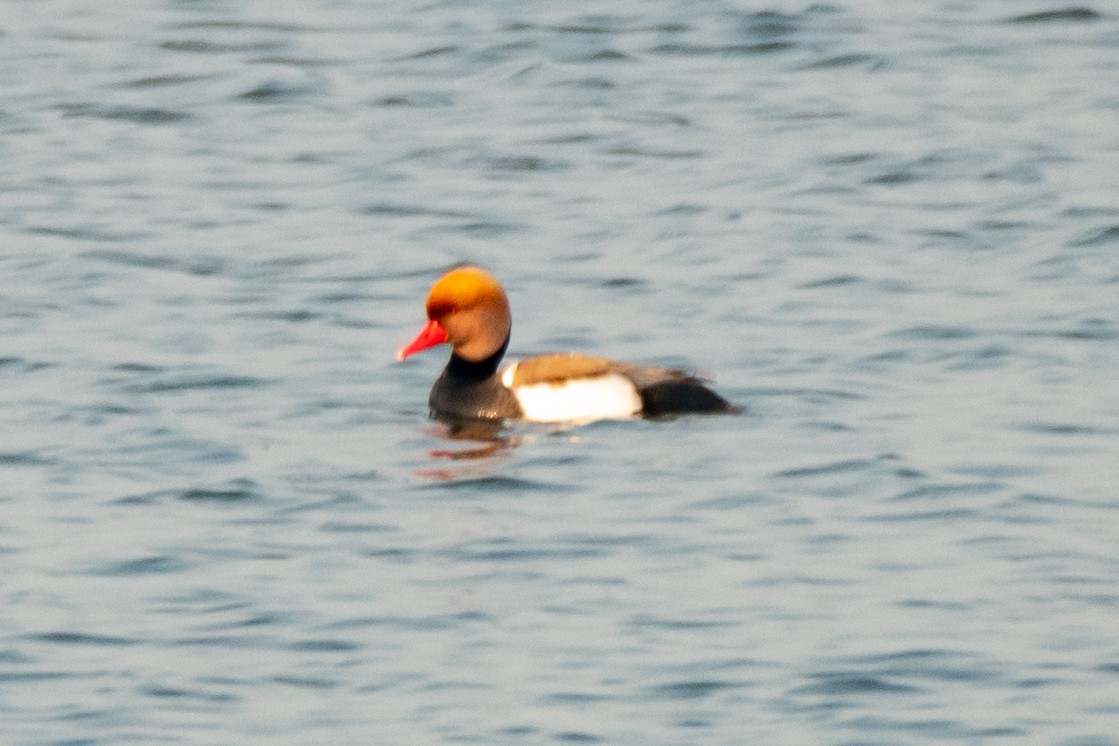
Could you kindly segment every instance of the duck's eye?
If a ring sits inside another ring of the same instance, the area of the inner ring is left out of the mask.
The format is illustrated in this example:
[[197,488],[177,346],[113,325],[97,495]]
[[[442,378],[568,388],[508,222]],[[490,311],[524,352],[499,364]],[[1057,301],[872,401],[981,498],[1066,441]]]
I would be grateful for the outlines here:
[[438,319],[454,314],[459,310],[459,305],[441,300],[428,303],[427,310],[429,318]]

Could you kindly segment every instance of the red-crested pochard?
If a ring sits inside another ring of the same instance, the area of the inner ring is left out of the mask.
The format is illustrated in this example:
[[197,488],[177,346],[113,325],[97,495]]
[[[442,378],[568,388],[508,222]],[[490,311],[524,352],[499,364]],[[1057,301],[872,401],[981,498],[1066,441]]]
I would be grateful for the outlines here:
[[425,303],[429,321],[412,342],[398,350],[397,360],[445,342],[452,346],[451,358],[430,392],[429,403],[433,415],[441,419],[464,420],[524,419],[541,422],[558,422],[651,417],[688,413],[740,412],[696,377],[680,370],[625,364],[604,358],[567,353],[536,356],[511,364],[499,372],[498,367],[509,343],[511,327],[509,303],[501,284],[489,273],[475,266],[461,266],[445,274],[433,285]]

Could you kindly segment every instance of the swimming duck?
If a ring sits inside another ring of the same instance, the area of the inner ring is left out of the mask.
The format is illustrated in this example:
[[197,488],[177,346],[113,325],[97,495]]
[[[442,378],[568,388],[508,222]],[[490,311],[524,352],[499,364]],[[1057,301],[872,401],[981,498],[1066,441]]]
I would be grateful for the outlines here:
[[397,360],[441,344],[451,344],[451,358],[430,392],[429,405],[435,418],[456,421],[522,419],[539,422],[575,422],[642,417],[658,417],[688,413],[740,412],[695,376],[677,369],[626,364],[601,357],[569,353],[537,355],[498,369],[510,341],[511,316],[508,298],[498,279],[478,266],[460,266],[443,275],[431,288],[426,301],[427,323],[413,341],[398,350]]

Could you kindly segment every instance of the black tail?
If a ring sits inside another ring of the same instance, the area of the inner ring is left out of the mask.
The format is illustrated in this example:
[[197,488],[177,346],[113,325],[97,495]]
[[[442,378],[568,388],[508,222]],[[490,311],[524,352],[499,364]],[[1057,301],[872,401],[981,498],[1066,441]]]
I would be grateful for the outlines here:
[[658,417],[692,413],[740,413],[743,409],[728,402],[697,379],[691,378],[661,381],[640,389],[643,406],[643,414],[647,417]]

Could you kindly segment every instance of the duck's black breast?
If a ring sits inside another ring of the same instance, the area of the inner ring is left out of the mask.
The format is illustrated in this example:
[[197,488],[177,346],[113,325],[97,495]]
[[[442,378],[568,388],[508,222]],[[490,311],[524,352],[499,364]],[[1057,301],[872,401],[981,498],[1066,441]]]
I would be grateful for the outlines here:
[[499,376],[495,374],[479,380],[463,379],[455,376],[446,368],[433,385],[429,398],[429,405],[433,414],[441,419],[476,420],[514,419],[522,416],[522,410],[514,394],[502,384]]
[[430,409],[437,418],[457,420],[491,420],[519,418],[524,414],[514,394],[502,382],[497,370],[509,342],[508,337],[501,348],[493,355],[481,361],[473,362],[452,354],[451,359],[431,389],[429,400]]

